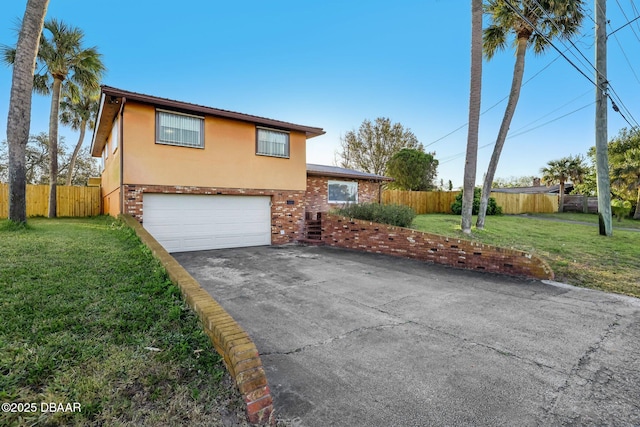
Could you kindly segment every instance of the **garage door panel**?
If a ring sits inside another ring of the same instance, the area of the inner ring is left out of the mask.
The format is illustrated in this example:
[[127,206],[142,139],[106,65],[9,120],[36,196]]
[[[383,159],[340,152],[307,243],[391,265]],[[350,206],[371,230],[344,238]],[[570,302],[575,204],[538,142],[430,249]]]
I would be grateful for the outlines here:
[[268,196],[187,195],[182,194],[143,194],[143,226],[170,252],[188,251],[266,245],[271,244],[271,223],[270,200]]

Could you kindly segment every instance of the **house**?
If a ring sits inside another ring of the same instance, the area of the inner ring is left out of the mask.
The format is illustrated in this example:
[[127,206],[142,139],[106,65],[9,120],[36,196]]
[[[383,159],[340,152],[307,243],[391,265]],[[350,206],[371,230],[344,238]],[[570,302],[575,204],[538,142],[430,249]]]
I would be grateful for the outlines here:
[[112,215],[131,214],[170,252],[289,243],[304,237],[305,219],[338,204],[357,201],[379,200],[380,184],[389,178],[340,168],[306,164],[306,143],[308,139],[325,134],[323,129],[209,107],[103,86],[101,92],[100,106],[90,149],[94,157],[101,157],[101,180],[103,213]]

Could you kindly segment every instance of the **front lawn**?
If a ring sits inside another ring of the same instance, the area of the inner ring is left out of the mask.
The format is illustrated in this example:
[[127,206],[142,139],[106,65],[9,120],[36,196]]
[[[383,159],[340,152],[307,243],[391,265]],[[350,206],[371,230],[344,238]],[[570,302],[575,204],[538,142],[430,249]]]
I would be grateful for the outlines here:
[[[0,223],[0,401],[3,405],[0,425],[18,426],[27,425],[67,426],[104,425],[222,425],[221,410],[231,417],[243,410],[219,356],[213,350],[208,338],[202,331],[196,318],[182,300],[178,288],[171,284],[164,270],[130,229],[110,217],[75,219],[30,219],[27,229],[15,229],[6,221]],[[49,403],[62,404],[65,412],[52,412]]]
[[[546,260],[555,272],[556,280],[579,286],[593,288],[640,297],[640,232],[622,230],[616,227],[630,227],[630,223],[637,224],[630,220],[621,224],[614,221],[613,237],[603,237],[598,234],[598,228],[594,226],[507,215],[487,217],[485,230],[472,229],[471,237],[464,235],[460,229],[460,216],[441,214],[418,215],[411,226],[419,230],[463,239],[470,238],[475,241],[508,248],[513,248],[533,253]],[[584,221],[597,223],[597,216],[578,214]],[[555,218],[577,220],[576,216],[560,216]]]

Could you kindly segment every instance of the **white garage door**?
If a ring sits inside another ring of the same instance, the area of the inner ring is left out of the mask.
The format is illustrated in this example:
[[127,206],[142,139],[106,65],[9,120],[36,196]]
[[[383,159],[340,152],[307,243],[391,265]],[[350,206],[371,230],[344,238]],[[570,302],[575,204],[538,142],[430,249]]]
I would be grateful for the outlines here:
[[177,252],[265,245],[271,245],[271,230],[270,197],[260,196],[197,195],[179,194],[148,194],[143,194],[143,225],[168,252]]

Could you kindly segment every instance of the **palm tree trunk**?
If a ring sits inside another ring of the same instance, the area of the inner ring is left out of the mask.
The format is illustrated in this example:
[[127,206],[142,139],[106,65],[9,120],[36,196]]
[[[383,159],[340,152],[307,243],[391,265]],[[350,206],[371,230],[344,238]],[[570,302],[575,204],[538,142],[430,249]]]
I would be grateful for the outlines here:
[[39,43],[49,0],[28,0],[23,18],[16,48],[16,55],[14,60],[7,127],[7,133],[9,164],[9,219],[14,222],[26,224],[26,147],[29,136],[33,79]]
[[87,121],[83,120],[80,125],[80,133],[78,141],[74,149],[74,151],[70,160],[69,168],[67,174],[66,183],[67,187],[72,185],[73,170],[74,171],[76,159],[82,145],[85,134]]
[[638,193],[637,197],[636,206],[634,214],[633,219],[638,220],[640,219],[640,187],[638,187]]
[[499,160],[519,98],[521,89],[525,63],[525,55],[528,41],[528,37],[519,37],[516,53],[516,61],[514,67],[513,77],[508,102],[498,135],[492,156],[489,164],[483,185],[479,210],[476,226],[477,229],[483,229],[491,188]]
[[50,171],[49,182],[50,186],[48,218],[55,218],[57,214],[57,192],[58,158],[58,122],[60,97],[62,81],[59,77],[54,76],[52,93],[51,108],[49,121]]
[[559,183],[559,213],[562,213],[564,210],[565,183],[564,180],[560,180]]
[[464,176],[463,197],[462,201],[461,224],[462,231],[467,234],[471,233],[472,213],[475,181],[476,177],[479,124],[481,101],[482,59],[482,0],[472,0],[472,25],[471,58],[470,94],[468,134]]

